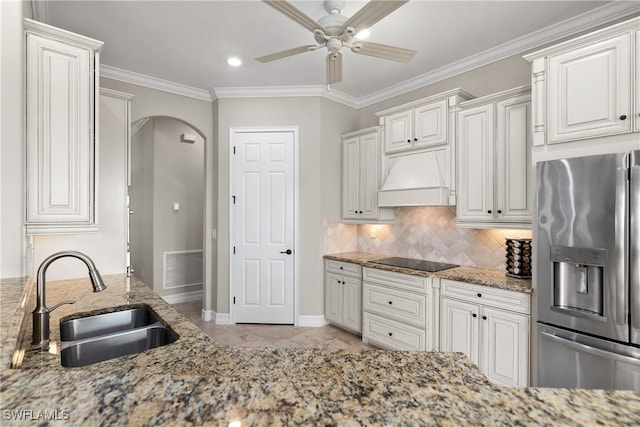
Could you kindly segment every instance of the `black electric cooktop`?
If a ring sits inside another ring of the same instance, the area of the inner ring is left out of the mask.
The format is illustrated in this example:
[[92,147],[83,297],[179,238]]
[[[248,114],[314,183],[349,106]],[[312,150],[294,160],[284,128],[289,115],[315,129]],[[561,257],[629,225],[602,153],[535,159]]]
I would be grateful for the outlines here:
[[414,259],[398,257],[392,257],[369,261],[372,263],[392,266],[412,269],[430,272],[435,272],[452,268],[458,267],[459,265]]

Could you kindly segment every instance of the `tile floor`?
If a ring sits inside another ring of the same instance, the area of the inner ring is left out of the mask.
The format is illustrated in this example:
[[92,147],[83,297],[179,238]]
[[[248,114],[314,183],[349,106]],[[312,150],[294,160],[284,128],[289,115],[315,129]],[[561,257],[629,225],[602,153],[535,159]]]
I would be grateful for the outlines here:
[[285,325],[258,325],[254,324],[226,325],[216,325],[211,322],[205,322],[201,320],[202,303],[198,301],[174,304],[171,306],[194,323],[215,341],[221,345],[253,347],[300,348],[358,349],[375,349],[375,347],[363,343],[360,336],[353,334],[331,325],[320,327],[297,327]]

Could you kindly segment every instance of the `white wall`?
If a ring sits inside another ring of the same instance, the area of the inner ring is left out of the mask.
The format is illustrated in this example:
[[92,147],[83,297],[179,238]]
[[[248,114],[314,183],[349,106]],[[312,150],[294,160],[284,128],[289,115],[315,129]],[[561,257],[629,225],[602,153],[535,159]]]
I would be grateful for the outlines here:
[[24,110],[24,89],[23,82],[24,66],[23,18],[30,15],[30,11],[24,9],[27,5],[18,1],[0,1],[0,175],[0,278],[6,278],[23,276],[24,227],[24,187],[25,183],[24,132],[23,118]]
[[299,276],[299,314],[304,315],[322,315],[324,311],[324,298],[322,260],[324,245],[323,219],[328,216],[339,216],[340,206],[340,188],[341,162],[335,160],[340,158],[340,134],[355,129],[357,122],[356,111],[319,97],[288,98],[218,99],[218,139],[219,143],[218,182],[219,206],[218,255],[217,306],[215,311],[219,313],[229,313],[229,129],[235,127],[299,126],[299,234],[300,250],[298,254]]

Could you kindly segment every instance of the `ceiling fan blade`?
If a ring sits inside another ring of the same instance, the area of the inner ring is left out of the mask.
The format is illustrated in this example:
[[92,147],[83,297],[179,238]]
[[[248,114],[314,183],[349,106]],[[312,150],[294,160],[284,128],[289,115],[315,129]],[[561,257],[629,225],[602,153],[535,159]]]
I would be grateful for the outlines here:
[[360,41],[352,45],[351,49],[354,53],[366,55],[405,63],[410,61],[417,52],[414,50],[376,43],[370,42]]
[[305,45],[307,46],[302,46],[275,53],[255,58],[258,61],[263,63],[268,62],[306,52],[314,50],[320,46],[310,45]]
[[326,66],[327,84],[333,84],[338,83],[342,81],[342,54],[339,52],[331,54],[332,53],[328,54],[326,60]]
[[325,30],[323,26],[313,19],[311,18],[294,6],[289,2],[285,0],[263,0],[263,2],[285,15],[310,31],[317,29]]
[[364,29],[372,26],[379,21],[409,1],[407,0],[371,0],[343,24],[342,28],[352,27],[358,32]]

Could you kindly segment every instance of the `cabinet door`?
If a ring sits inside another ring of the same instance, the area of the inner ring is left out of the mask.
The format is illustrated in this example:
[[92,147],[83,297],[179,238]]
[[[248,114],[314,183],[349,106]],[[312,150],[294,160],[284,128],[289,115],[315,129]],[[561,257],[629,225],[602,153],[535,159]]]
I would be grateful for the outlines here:
[[458,112],[458,174],[457,217],[459,221],[490,221],[494,220],[493,206],[494,182],[493,178],[494,162],[494,104],[489,104]]
[[478,314],[480,310],[478,305],[468,303],[448,298],[442,298],[441,303],[441,351],[446,352],[461,352],[465,354],[475,363],[479,365],[479,335]]
[[532,151],[531,112],[530,95],[525,95],[498,102],[496,106],[497,115],[496,134],[496,200],[495,209],[498,222],[508,222],[531,223],[532,217],[533,185],[533,170],[531,156]]
[[406,111],[390,115],[385,117],[385,153],[389,153],[411,149],[413,147],[412,142],[413,137],[412,134],[413,125],[412,121],[413,113],[412,109]]
[[481,324],[482,334],[482,354],[480,368],[490,380],[500,385],[524,387],[528,385],[529,359],[529,317],[527,316],[487,307],[483,307]]
[[631,33],[627,33],[561,54],[548,57],[549,70],[548,109],[549,107],[548,138],[549,143],[555,143],[578,139],[628,132],[631,130],[631,98],[630,59]]
[[357,332],[361,332],[362,300],[362,284],[361,280],[343,276],[343,292],[342,325]]
[[325,273],[325,316],[328,321],[340,324],[342,323],[342,304],[343,298],[342,291],[343,287],[342,282],[342,276],[332,273]]
[[447,100],[441,101],[414,109],[414,121],[413,144],[414,148],[419,148],[446,143],[447,141],[447,130],[448,104]]
[[93,135],[94,103],[92,62],[93,58],[91,50],[33,34],[27,34],[27,62],[26,69],[27,105],[27,230],[54,225],[94,226],[94,140]]
[[343,141],[342,164],[342,217],[345,219],[359,219],[360,191],[361,172],[360,167],[360,140],[357,136]]
[[360,180],[359,211],[361,211],[360,218],[367,219],[376,219],[378,215],[377,197],[378,187],[378,159],[379,155],[378,148],[378,133],[372,133],[360,137],[360,165],[361,173]]

